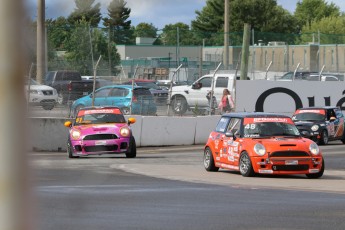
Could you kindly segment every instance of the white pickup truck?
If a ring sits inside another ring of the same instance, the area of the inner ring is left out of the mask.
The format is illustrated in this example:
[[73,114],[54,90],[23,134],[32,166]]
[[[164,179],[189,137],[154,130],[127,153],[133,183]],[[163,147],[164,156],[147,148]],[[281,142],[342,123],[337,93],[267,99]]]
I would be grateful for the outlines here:
[[188,110],[197,108],[201,110],[208,110],[210,106],[206,94],[212,90],[212,81],[214,85],[214,95],[217,101],[216,108],[220,101],[225,88],[229,89],[233,93],[233,89],[235,74],[209,74],[201,77],[197,80],[191,85],[173,86],[171,92],[171,97],[170,106],[172,110],[176,114],[184,114]]

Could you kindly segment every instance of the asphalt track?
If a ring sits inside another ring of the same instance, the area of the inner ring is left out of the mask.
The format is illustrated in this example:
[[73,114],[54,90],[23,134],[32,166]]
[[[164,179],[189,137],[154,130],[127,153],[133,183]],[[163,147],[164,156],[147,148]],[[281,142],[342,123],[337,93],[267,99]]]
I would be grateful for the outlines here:
[[[342,170],[327,169],[327,161],[328,155],[336,156],[340,155],[344,157],[345,153],[343,145],[330,145],[321,147],[324,153],[324,157],[326,162],[326,169],[323,177],[316,179],[307,179],[305,175],[281,176],[259,175],[255,177],[242,177],[239,173],[226,170],[222,170],[218,172],[207,172],[204,168],[202,162],[202,156],[203,146],[199,145],[195,146],[188,146],[164,148],[143,148],[138,151],[138,155],[143,154],[160,154],[167,151],[176,157],[169,157],[168,161],[162,160],[144,164],[140,163],[122,164],[121,165],[115,164],[109,166],[129,172],[159,178],[190,182],[211,184],[231,186],[250,187],[253,189],[257,188],[271,188],[291,190],[316,191],[321,192],[332,192],[345,194],[345,164]],[[193,158],[188,158],[184,152],[190,152]],[[337,148],[340,150],[333,150]]]

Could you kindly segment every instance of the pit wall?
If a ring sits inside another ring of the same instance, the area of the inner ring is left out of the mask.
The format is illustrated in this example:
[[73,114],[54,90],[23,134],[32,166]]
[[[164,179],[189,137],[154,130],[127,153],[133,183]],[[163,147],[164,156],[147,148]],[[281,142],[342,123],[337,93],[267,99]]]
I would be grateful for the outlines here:
[[[160,117],[154,116],[150,117],[142,116],[132,116],[136,118],[136,123],[131,125],[134,137],[135,137],[137,147],[184,145],[190,145],[205,144],[211,131],[214,129],[221,116],[217,115],[215,116],[187,117]],[[29,127],[28,148],[32,151],[66,151],[66,147],[68,132],[68,128],[64,127],[64,122],[70,119],[58,118],[29,118],[28,123]]]

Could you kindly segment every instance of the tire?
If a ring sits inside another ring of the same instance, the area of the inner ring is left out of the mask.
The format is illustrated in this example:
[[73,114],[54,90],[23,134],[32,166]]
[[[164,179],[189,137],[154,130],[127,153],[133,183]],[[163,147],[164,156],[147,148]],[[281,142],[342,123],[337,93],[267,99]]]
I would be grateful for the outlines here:
[[171,107],[172,109],[175,114],[180,114],[180,115],[184,114],[187,110],[188,106],[186,99],[182,96],[175,96],[172,100]]
[[122,108],[121,109],[122,113],[125,115],[130,115],[130,108],[126,107]]
[[53,104],[44,104],[46,105],[42,105],[42,108],[45,110],[51,110],[56,106]]
[[344,145],[345,143],[345,132],[344,130],[343,136],[341,140]]
[[321,169],[318,173],[306,174],[306,176],[310,179],[315,179],[319,178],[323,175],[325,167],[325,163],[323,157],[322,160],[322,165]]
[[328,134],[327,130],[323,129],[325,130],[322,130],[320,140],[319,138],[319,143],[317,144],[323,145],[327,145],[328,143],[329,137],[328,139]]
[[78,156],[74,156],[72,150],[72,145],[70,139],[68,139],[67,146],[67,153],[69,158],[78,158]]
[[219,170],[219,168],[215,166],[215,164],[212,152],[210,148],[208,147],[206,147],[204,151],[204,155],[203,160],[204,166],[206,170],[206,171],[215,172]]
[[255,175],[250,158],[247,152],[243,152],[240,157],[239,162],[239,167],[241,175],[245,177],[251,177]]
[[135,138],[132,136],[131,136],[129,144],[129,147],[126,153],[126,158],[135,158],[136,156],[136,145]]

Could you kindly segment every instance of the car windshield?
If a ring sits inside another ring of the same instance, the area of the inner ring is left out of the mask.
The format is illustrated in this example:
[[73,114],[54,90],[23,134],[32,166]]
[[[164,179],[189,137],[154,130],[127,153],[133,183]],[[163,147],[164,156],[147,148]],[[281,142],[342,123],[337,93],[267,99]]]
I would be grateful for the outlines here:
[[302,112],[304,113],[299,113],[294,115],[292,118],[293,121],[324,121],[325,119],[325,115],[320,113],[308,112]]
[[30,79],[30,85],[40,85],[38,82],[32,79]]
[[108,123],[126,123],[126,121],[123,115],[119,110],[120,109],[105,109],[101,110],[83,110],[79,111],[75,121],[75,125],[95,124]]
[[251,137],[249,138],[258,137],[281,136],[300,136],[300,134],[296,126],[292,124],[281,122],[260,122],[256,123],[250,123],[245,125],[244,130],[244,137]]

